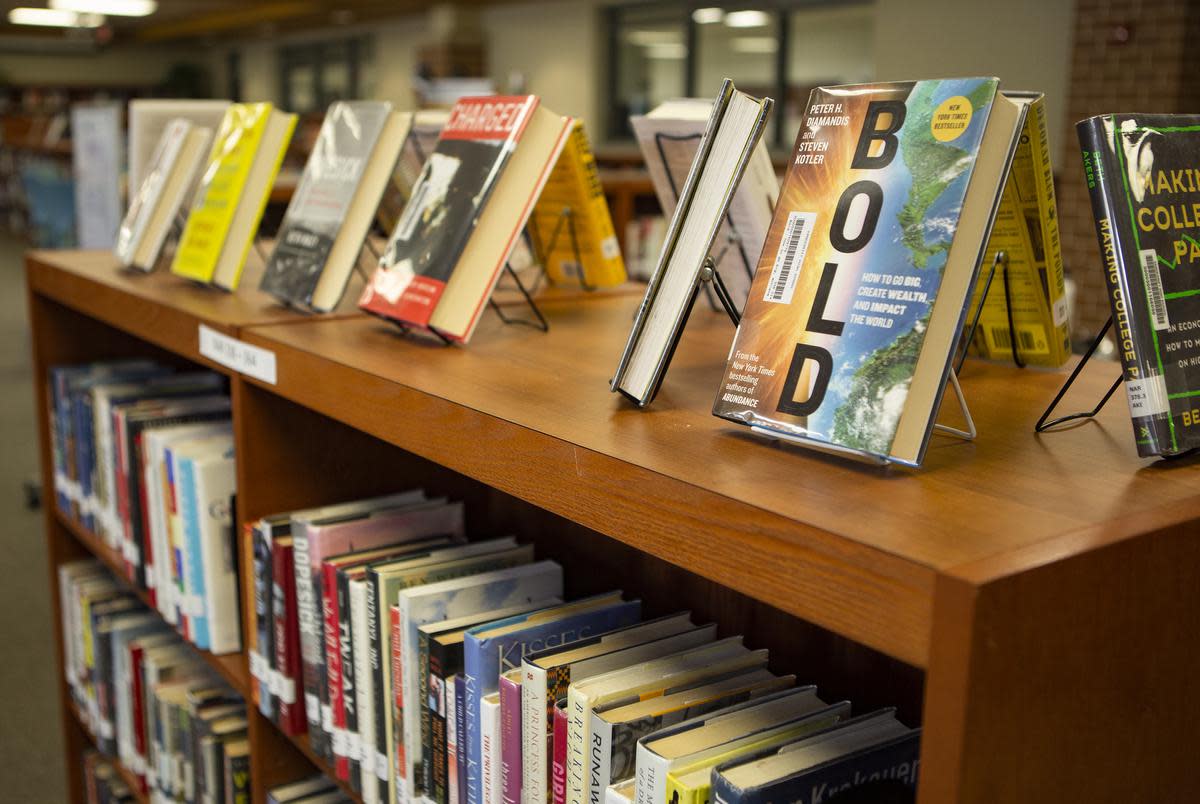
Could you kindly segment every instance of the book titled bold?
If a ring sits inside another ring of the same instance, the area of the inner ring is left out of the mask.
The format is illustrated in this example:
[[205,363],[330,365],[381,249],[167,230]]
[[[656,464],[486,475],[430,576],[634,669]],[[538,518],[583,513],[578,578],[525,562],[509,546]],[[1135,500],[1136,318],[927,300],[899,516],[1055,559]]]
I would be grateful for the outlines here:
[[1023,106],[1000,95],[996,78],[969,78],[818,88],[810,95],[782,193],[714,406],[714,415],[820,449],[909,465],[919,465],[930,439],[980,262],[1019,131]]
[[282,221],[275,247],[267,263],[260,289],[291,305],[320,312],[332,310],[342,297],[381,198],[394,169],[413,117],[393,112],[391,103],[375,101],[338,102],[330,105],[303,173]]
[[540,106],[536,96],[465,98],[457,102],[433,152],[429,157],[373,277],[359,303],[364,310],[416,328],[433,331],[455,342],[468,340],[570,132],[572,119],[561,117]]
[[1175,455],[1200,446],[1200,418],[1194,401],[1200,396],[1200,340],[1194,336],[1200,318],[1200,116],[1116,114],[1090,118],[1077,126],[1109,295],[1126,392],[1139,456]]

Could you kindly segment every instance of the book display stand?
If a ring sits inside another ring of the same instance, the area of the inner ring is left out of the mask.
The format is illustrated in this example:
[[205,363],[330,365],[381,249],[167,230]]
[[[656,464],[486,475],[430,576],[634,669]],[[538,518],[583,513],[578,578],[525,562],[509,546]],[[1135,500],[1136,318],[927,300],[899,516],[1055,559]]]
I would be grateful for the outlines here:
[[1043,412],[1034,427],[1035,432],[1040,433],[1046,432],[1072,421],[1094,418],[1108,402],[1122,382],[1123,376],[1119,375],[1092,410],[1073,413],[1051,419],[1049,418],[1064,396],[1072,386],[1103,340],[1114,322],[1110,316],[1050,403]]
[[980,298],[979,304],[966,331],[963,348],[955,367],[955,372],[960,371],[965,361],[977,330],[988,297],[991,290],[998,267],[1001,271],[1004,291],[1010,345],[1013,363],[1018,368],[1025,368],[1026,364],[1019,356],[1017,344],[1018,340],[1012,312],[1010,286],[1008,272],[1009,259],[1006,251],[998,250],[994,258]]

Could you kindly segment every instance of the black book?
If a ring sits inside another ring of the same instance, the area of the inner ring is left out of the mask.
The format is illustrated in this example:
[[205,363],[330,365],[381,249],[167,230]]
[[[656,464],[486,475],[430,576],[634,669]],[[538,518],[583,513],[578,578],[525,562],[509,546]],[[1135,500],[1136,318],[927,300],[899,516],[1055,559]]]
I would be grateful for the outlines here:
[[1200,175],[1200,115],[1158,115],[1114,114],[1090,118],[1077,125],[1113,317],[1118,352],[1139,456],[1176,455],[1200,446],[1200,333]]

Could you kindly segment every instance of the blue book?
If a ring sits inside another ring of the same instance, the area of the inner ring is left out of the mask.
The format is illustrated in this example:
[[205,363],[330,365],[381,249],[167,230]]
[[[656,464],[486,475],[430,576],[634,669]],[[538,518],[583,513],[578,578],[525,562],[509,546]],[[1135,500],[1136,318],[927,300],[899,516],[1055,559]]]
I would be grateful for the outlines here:
[[482,697],[498,690],[500,675],[510,669],[521,667],[524,655],[631,625],[640,619],[640,601],[621,601],[621,592],[612,592],[575,602],[512,617],[469,629],[464,638],[464,673],[467,695],[466,705],[467,711],[465,741],[460,731],[459,750],[461,755],[465,744],[467,755],[467,804],[483,804],[481,725],[479,715]]
[[467,774],[467,752],[464,743],[466,728],[466,680],[462,674],[457,674],[455,678],[454,690],[456,707],[455,712],[457,742],[456,747],[456,782],[449,788],[456,794],[450,798],[448,804],[465,804],[466,800],[465,790]]
[[914,801],[919,767],[920,729],[909,729],[894,718],[894,710],[888,709],[851,719],[796,742],[719,765],[712,772],[712,800],[714,804],[766,804],[770,802],[792,802],[796,804],[909,804]]

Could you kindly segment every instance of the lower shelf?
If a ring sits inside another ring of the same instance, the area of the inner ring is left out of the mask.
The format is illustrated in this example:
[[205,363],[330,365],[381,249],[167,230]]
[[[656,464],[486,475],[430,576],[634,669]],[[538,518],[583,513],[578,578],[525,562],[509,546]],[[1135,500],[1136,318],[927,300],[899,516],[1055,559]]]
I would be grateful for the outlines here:
[[[148,795],[142,792],[139,778],[115,757],[105,755],[106,759],[110,762],[130,790],[135,800],[141,804],[148,804],[149,800]],[[98,747],[99,743],[89,727],[87,721],[77,707],[73,704],[68,704],[69,709],[72,716],[94,746]]]

